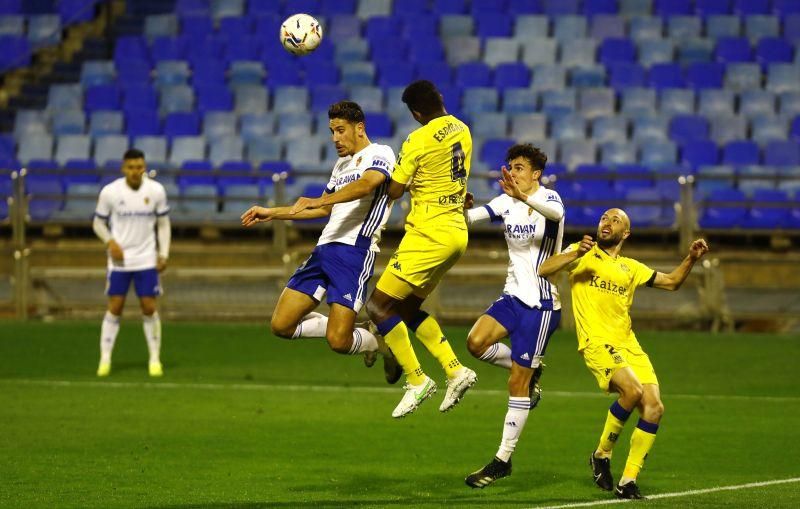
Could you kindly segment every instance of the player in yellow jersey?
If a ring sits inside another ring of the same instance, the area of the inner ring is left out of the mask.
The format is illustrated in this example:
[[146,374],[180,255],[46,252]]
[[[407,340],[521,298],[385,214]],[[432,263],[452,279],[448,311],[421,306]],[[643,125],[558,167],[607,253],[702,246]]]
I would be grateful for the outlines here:
[[[601,389],[619,394],[619,398],[610,407],[598,447],[589,457],[595,483],[604,490],[615,490],[616,497],[630,499],[642,498],[636,479],[653,444],[664,409],[655,372],[647,354],[643,351],[632,330],[629,312],[636,288],[643,285],[666,290],[677,290],[688,276],[693,266],[709,249],[704,239],[695,240],[681,264],[668,274],[658,272],[635,260],[620,255],[622,244],[630,235],[630,221],[624,210],[613,208],[604,213],[599,220],[596,243],[589,235],[566,248],[562,253],[548,258],[539,268],[539,276],[549,277],[565,268],[569,274],[579,350],[587,366],[596,378]],[[629,453],[621,479],[615,489],[610,467],[612,450],[624,425],[634,408],[638,409],[640,418],[632,435]]]
[[411,133],[402,146],[388,189],[389,198],[397,199],[408,189],[411,196],[411,209],[406,221],[404,237],[378,282],[367,304],[368,313],[405,372],[407,379],[404,396],[392,413],[393,417],[402,417],[414,411],[420,403],[436,392],[437,384],[423,372],[409,339],[409,328],[440,363],[448,376],[446,395],[439,409],[444,412],[455,406],[464,394],[477,380],[475,372],[461,365],[437,322],[419,307],[465,251],[468,240],[467,227],[463,212],[470,166],[472,143],[469,129],[463,122],[446,112],[441,94],[431,82],[422,80],[410,84],[404,91],[402,98],[414,117],[422,126]]

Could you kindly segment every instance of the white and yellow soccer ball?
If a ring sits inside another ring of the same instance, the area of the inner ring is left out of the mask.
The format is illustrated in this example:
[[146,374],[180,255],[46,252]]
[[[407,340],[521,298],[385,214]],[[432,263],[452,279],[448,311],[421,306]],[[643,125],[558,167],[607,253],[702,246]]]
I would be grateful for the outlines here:
[[323,35],[322,28],[318,21],[313,17],[307,14],[299,13],[291,16],[284,21],[280,30],[280,39],[283,46],[289,53],[300,56],[308,54],[315,50],[321,42]]

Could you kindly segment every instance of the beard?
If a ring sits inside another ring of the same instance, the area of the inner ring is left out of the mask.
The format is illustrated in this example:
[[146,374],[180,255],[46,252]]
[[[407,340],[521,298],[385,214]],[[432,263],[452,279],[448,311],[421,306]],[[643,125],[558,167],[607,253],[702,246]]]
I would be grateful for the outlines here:
[[597,245],[604,249],[611,248],[619,244],[622,240],[622,233],[613,234],[607,238],[602,238],[598,231],[597,241],[596,239]]

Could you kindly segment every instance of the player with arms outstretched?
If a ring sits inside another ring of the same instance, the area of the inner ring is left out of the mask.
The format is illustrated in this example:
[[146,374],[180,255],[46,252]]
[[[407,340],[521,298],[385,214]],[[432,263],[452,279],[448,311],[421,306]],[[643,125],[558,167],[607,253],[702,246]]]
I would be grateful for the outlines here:
[[[692,241],[687,257],[669,274],[656,271],[637,261],[620,255],[623,243],[630,235],[630,221],[623,209],[611,208],[602,215],[598,225],[596,243],[589,235],[569,246],[563,253],[552,256],[539,267],[539,276],[549,277],[564,269],[569,274],[579,351],[602,390],[619,393],[619,398],[610,407],[598,446],[590,456],[594,482],[604,490],[613,490],[618,498],[643,499],[636,481],[645,459],[654,442],[664,410],[656,374],[648,356],[641,347],[632,329],[629,312],[635,291],[640,285],[673,291],[678,289],[688,276],[693,266],[710,249],[703,239]],[[638,410],[640,417],[631,438],[629,455],[619,482],[615,488],[610,468],[612,450],[624,425],[634,408]]]
[[406,221],[404,237],[378,282],[367,304],[368,313],[401,365],[407,377],[406,392],[392,413],[392,417],[402,417],[414,411],[420,403],[437,391],[436,383],[423,372],[409,339],[409,328],[442,365],[448,378],[446,395],[439,409],[446,412],[456,405],[465,391],[477,381],[475,372],[461,365],[436,320],[420,309],[422,303],[436,287],[444,275],[458,260],[467,248],[468,236],[463,210],[472,149],[470,130],[463,122],[446,112],[441,94],[431,82],[422,80],[410,84],[404,91],[402,98],[415,120],[423,126],[410,133],[403,145],[387,192],[392,199],[400,198],[408,186],[411,197],[411,209]]
[[[287,339],[325,337],[333,351],[343,354],[355,355],[364,354],[367,365],[372,366],[378,351],[383,354],[387,381],[395,383],[402,373],[385,344],[367,329],[355,326],[356,317],[365,300],[367,283],[372,275],[381,232],[388,218],[391,203],[386,191],[395,162],[394,154],[390,147],[370,142],[366,132],[364,114],[360,106],[352,101],[342,101],[331,106],[328,113],[331,137],[339,156],[323,196],[314,198],[302,197],[291,207],[269,208],[254,206],[242,214],[242,224],[247,227],[272,220],[294,220],[330,217],[311,256],[297,269],[279,298],[271,320],[272,333]],[[331,316],[313,312],[326,294]]]
[[[501,185],[505,194],[498,196],[482,207],[466,210],[467,222],[471,225],[484,221],[502,223],[509,254],[509,266],[503,294],[478,319],[468,335],[467,346],[473,357],[510,370],[508,410],[505,417],[501,445],[492,461],[466,478],[466,483],[473,488],[482,488],[511,473],[511,456],[526,423],[529,412],[539,401],[534,372],[539,369],[549,340],[559,323],[561,306],[556,286],[537,274],[538,266],[551,255],[561,251],[564,222],[564,208],[558,193],[540,186],[539,180],[547,160],[546,154],[529,144],[518,144],[509,148],[506,158],[510,171],[503,166]],[[499,340],[510,338],[511,348]]]

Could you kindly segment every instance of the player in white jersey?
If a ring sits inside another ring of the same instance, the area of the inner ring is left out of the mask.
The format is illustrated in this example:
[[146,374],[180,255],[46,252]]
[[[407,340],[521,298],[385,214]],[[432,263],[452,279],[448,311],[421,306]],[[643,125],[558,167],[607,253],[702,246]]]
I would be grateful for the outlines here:
[[[311,256],[300,266],[288,282],[278,301],[271,320],[272,333],[287,339],[325,337],[332,350],[341,354],[364,355],[367,366],[374,364],[378,352],[383,353],[385,374],[388,382],[395,383],[403,373],[386,345],[366,328],[355,326],[356,317],[365,300],[367,283],[372,275],[381,232],[389,216],[391,204],[386,191],[396,160],[391,147],[370,142],[366,132],[363,112],[359,105],[350,101],[342,101],[331,106],[328,113],[331,136],[339,156],[323,195],[315,198],[302,197],[291,207],[269,208],[254,206],[242,215],[242,225],[248,226],[267,221],[330,217]],[[329,316],[313,312],[326,294],[330,310]]]
[[166,268],[171,238],[170,222],[167,215],[169,210],[165,189],[160,183],[147,178],[144,154],[136,149],[129,149],[123,156],[122,172],[124,176],[104,186],[99,195],[93,223],[94,232],[108,248],[108,267],[107,284],[108,306],[101,328],[101,358],[97,372],[97,376],[106,376],[110,374],[112,352],[119,328],[119,321],[124,307],[126,296],[132,282],[139,298],[143,319],[143,327],[149,351],[149,363],[148,368],[150,376],[162,376],[163,370],[160,360],[161,324],[155,301],[161,292],[158,274]]
[[[543,152],[529,144],[516,144],[509,149],[506,158],[510,171],[503,167],[501,185],[505,194],[492,199],[486,206],[466,210],[468,225],[487,220],[502,223],[509,254],[508,272],[503,293],[475,323],[468,336],[468,349],[476,358],[510,370],[508,411],[505,417],[501,444],[493,460],[481,469],[468,476],[465,481],[471,487],[482,488],[501,478],[511,474],[511,457],[531,409],[538,403],[539,394],[537,382],[542,360],[550,337],[558,326],[561,308],[557,288],[536,273],[539,265],[554,253],[560,253],[564,226],[564,208],[558,193],[540,186],[539,181],[547,159]],[[499,341],[504,338],[510,338],[511,348]]]

